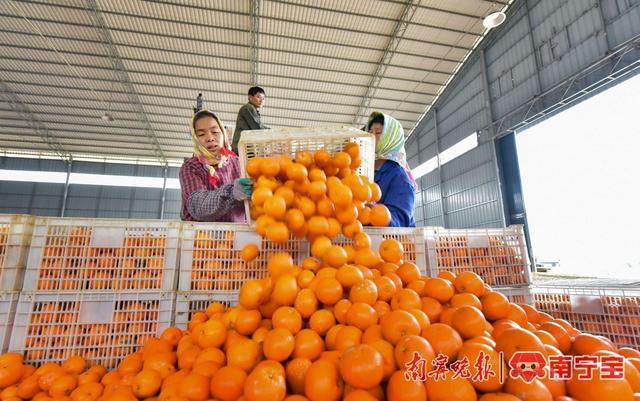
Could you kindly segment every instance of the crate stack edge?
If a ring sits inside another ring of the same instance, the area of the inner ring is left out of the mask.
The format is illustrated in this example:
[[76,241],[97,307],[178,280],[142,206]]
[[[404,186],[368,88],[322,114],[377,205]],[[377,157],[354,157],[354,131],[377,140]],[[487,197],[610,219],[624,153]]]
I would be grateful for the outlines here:
[[40,217],[35,219],[31,246],[26,268],[23,290],[18,301],[13,332],[10,343],[10,350],[23,352],[27,361],[37,364],[47,361],[61,361],[75,354],[83,355],[92,363],[101,363],[112,368],[120,358],[142,345],[148,337],[157,335],[172,324],[175,305],[181,222],[173,221]]
[[34,217],[29,215],[1,214],[0,219],[0,353],[8,350],[19,294],[23,284],[24,275],[32,236]]

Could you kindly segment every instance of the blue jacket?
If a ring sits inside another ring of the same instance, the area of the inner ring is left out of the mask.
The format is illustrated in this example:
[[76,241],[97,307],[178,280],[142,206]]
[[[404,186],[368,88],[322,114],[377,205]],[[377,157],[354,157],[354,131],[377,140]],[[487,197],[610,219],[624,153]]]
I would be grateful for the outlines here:
[[413,215],[415,199],[415,190],[404,168],[394,161],[388,159],[379,169],[375,171],[374,180],[381,189],[382,196],[379,203],[383,204],[389,209],[391,216],[391,221],[390,226],[403,227],[415,227],[415,221]]

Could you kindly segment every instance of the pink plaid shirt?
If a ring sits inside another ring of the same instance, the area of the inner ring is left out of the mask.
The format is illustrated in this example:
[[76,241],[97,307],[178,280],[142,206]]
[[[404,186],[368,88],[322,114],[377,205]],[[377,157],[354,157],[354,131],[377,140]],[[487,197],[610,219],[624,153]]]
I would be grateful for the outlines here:
[[[182,196],[182,210],[181,215],[183,220],[192,221],[198,221],[191,214],[188,209],[189,199],[192,194],[197,191],[202,191],[223,190],[231,196],[232,190],[228,185],[233,186],[234,181],[240,177],[239,157],[232,155],[228,164],[220,169],[216,169],[220,182],[215,188],[209,181],[209,174],[205,166],[194,156],[183,163],[179,174]],[[246,218],[243,202],[227,198],[228,200],[222,203],[209,204],[202,202],[194,206],[198,215],[203,216],[210,215],[216,212],[215,207],[230,207],[230,211],[216,219],[216,221],[225,222],[245,222]],[[233,205],[229,205],[228,202],[233,202]]]

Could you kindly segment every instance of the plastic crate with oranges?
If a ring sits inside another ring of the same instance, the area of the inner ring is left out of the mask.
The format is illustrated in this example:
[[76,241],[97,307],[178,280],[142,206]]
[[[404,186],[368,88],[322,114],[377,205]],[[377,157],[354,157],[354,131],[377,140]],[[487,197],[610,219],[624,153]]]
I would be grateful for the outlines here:
[[99,363],[107,367],[114,367],[120,359],[138,349],[147,339],[155,337],[172,323],[175,292],[157,293],[86,293],[63,294],[22,293],[18,302],[11,339],[10,350],[22,352],[26,361],[37,365],[47,362],[60,362],[73,355],[80,355],[92,363]]
[[539,311],[547,313],[555,317],[567,320],[579,330],[608,337],[619,347],[625,347],[640,348],[640,286],[619,286],[615,288],[573,285],[569,287],[562,287],[551,285],[533,287],[533,299],[534,305]]
[[[302,259],[308,254],[308,242],[290,236],[290,240],[282,244],[275,244],[261,237],[251,228],[245,224],[217,223],[184,223],[181,244],[180,270],[178,287],[180,291],[236,296],[243,282],[250,279],[262,278],[267,275],[267,262],[270,256],[280,252],[289,252],[297,263],[301,263]],[[249,244],[257,244],[259,253],[257,257],[249,263],[245,262],[241,255],[242,249]]]
[[107,290],[130,291],[171,291],[175,290],[180,222],[168,221],[95,219],[36,218],[31,247],[25,275],[24,291],[102,291]]
[[175,317],[175,326],[186,331],[188,322],[190,321],[194,313],[201,312],[206,313],[210,305],[217,302],[227,307],[232,307],[238,305],[238,294],[222,295],[211,293],[178,292],[176,296]]
[[[365,227],[363,231],[370,236],[372,249],[378,249],[382,241],[386,239],[394,239],[400,242],[404,249],[404,255],[407,262],[415,263],[419,268],[422,275],[427,275],[424,238],[422,229],[417,228],[404,228],[390,227],[386,228],[370,227]],[[341,235],[332,240],[334,244],[343,246],[351,243],[351,240]]]
[[[348,160],[347,164],[357,165],[354,170],[355,174],[366,177],[369,181],[373,181],[375,156],[373,135],[351,127],[316,127],[312,128],[297,128],[273,130],[247,131],[243,132],[238,146],[242,176],[249,177],[252,159],[277,156],[294,159],[306,153],[310,159],[316,151],[321,151],[327,158],[327,164],[339,153],[343,153],[350,146],[357,149],[357,158]],[[249,200],[245,204],[247,216],[253,226],[254,215]],[[301,181],[298,185],[305,185]]]
[[522,225],[514,225],[504,228],[470,229],[446,229],[439,227],[428,227],[424,229],[426,250],[430,276],[435,277],[442,271],[451,271],[455,273],[463,271],[472,271],[481,276],[487,285],[510,287],[528,285],[531,281],[526,243]]
[[510,302],[518,304],[523,304],[532,305],[533,299],[531,288],[528,286],[521,287],[496,287],[495,291],[499,292],[506,296]]
[[0,215],[0,291],[19,291],[22,286],[22,281],[27,260],[33,225],[33,216],[23,215]]

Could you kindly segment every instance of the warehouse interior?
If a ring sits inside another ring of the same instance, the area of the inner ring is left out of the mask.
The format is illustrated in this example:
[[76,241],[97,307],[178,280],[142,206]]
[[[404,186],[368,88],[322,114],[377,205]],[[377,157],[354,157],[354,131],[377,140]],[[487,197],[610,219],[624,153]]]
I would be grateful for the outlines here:
[[[232,127],[247,86],[256,82],[267,89],[268,103],[262,114],[271,127],[362,125],[370,111],[377,110],[392,114],[404,125],[410,168],[430,171],[419,178],[420,189],[415,212],[417,224],[459,228],[492,227],[525,222],[520,196],[512,134],[637,73],[640,7],[633,1],[611,0],[568,2],[546,0],[498,1],[376,1],[374,7],[358,1],[346,7],[337,2],[305,5],[284,1],[211,2],[207,5],[114,1],[32,2],[11,0],[2,3],[2,56],[1,170],[57,172],[54,182],[1,181],[0,211],[51,216],[179,218],[179,192],[175,181],[182,158],[190,156],[188,121],[197,93],[203,92],[208,105],[216,109],[224,122]],[[79,174],[135,176],[153,188],[74,184],[65,178],[69,173],[82,183]],[[466,138],[478,146],[444,165],[439,155]],[[499,10],[506,10],[507,22],[490,32],[483,27],[482,17]],[[102,119],[108,113],[114,121]]]
[[[637,155],[640,94],[640,0],[0,0],[0,353],[0,386],[1,401],[108,401],[305,400],[346,399],[406,401],[409,381],[419,400],[472,400],[529,399],[524,392],[541,392],[540,400],[640,400],[640,294],[638,240],[635,192],[640,172]],[[601,381],[582,382],[572,365],[569,378],[539,380],[525,391],[511,386],[516,378],[479,384],[470,377],[438,387],[430,378],[407,380],[408,365],[418,352],[452,367],[470,355],[498,363],[500,375],[513,373],[523,352],[567,359],[590,354],[598,363],[619,362],[629,374],[607,382],[598,366]],[[221,124],[230,139],[251,86],[265,88],[265,106],[256,108],[267,129],[243,134],[237,160],[214,129]],[[407,200],[408,224],[396,224],[395,206],[387,206],[382,192]],[[378,174],[386,165],[400,173],[382,189]],[[351,382],[351,366],[377,370]],[[198,94],[217,116],[196,112]],[[237,376],[216,382],[216,375],[227,367]],[[378,145],[393,136],[394,146],[384,155]],[[153,391],[134,386],[149,374]],[[349,359],[354,346],[372,359]],[[86,384],[100,388],[88,395],[77,391]],[[373,111],[395,118],[380,118],[374,131]],[[60,397],[53,382],[66,378]],[[196,130],[198,115],[211,126]],[[233,395],[216,393],[231,382]]]

